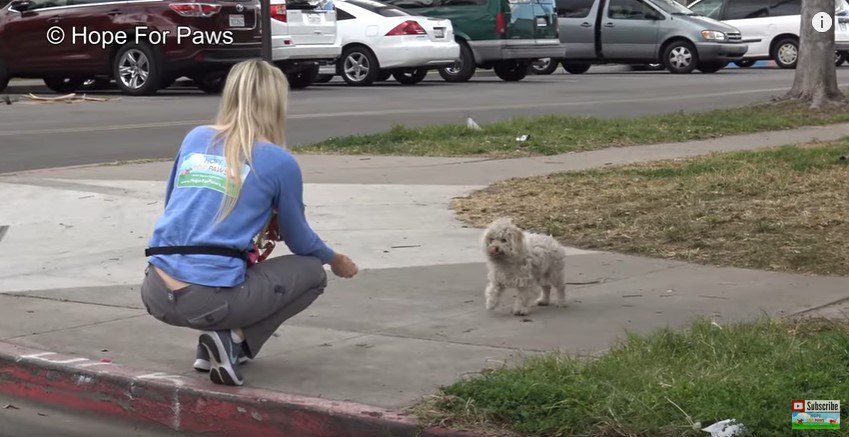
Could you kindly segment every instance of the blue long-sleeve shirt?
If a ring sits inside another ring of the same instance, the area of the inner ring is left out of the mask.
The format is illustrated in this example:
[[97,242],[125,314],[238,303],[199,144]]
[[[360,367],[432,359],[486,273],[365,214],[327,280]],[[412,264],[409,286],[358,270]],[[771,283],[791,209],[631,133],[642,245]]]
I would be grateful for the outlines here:
[[[273,208],[278,211],[280,237],[293,254],[317,257],[327,265],[335,254],[313,231],[307,221],[304,213],[302,173],[297,162],[290,152],[274,144],[259,142],[254,146],[252,160],[242,170],[242,188],[234,209],[220,223],[217,219],[225,191],[232,193],[232,185],[227,183],[228,173],[220,142],[213,142],[216,131],[207,125],[193,129],[184,139],[168,180],[164,212],[156,224],[148,246],[219,246],[243,250],[251,250],[253,237],[259,233],[269,221]],[[244,282],[246,263],[241,259],[218,255],[176,255],[155,255],[149,258],[151,263],[176,279],[188,283],[216,287],[233,287]]]

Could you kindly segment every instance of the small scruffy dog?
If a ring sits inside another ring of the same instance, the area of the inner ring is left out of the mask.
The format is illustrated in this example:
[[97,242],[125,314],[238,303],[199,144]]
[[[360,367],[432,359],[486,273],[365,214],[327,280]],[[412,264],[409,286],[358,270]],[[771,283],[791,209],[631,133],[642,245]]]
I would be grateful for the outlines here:
[[523,231],[508,218],[500,218],[491,223],[484,232],[483,243],[487,258],[488,274],[488,283],[485,292],[487,310],[492,310],[496,308],[504,291],[514,287],[518,292],[514,302],[512,313],[516,315],[527,315],[532,298],[539,296],[537,304],[542,306],[550,304],[551,287],[557,291],[557,306],[565,306],[565,287],[566,283],[565,266],[566,253],[563,247],[553,237]]

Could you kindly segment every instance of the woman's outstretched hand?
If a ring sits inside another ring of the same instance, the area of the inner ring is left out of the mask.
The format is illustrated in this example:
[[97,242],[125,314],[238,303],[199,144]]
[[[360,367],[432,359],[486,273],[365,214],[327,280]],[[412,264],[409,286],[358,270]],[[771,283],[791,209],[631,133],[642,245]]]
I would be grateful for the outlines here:
[[335,254],[330,263],[331,271],[337,276],[343,278],[353,278],[358,272],[358,267],[348,256],[338,253]]

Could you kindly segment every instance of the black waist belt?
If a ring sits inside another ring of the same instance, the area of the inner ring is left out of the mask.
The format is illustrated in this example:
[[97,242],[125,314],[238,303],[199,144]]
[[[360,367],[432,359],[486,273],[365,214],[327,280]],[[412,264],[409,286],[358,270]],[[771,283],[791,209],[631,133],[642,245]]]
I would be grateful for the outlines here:
[[216,246],[168,246],[166,247],[153,247],[145,249],[145,256],[179,254],[188,255],[195,254],[216,255],[237,258],[248,261],[248,252],[232,248]]

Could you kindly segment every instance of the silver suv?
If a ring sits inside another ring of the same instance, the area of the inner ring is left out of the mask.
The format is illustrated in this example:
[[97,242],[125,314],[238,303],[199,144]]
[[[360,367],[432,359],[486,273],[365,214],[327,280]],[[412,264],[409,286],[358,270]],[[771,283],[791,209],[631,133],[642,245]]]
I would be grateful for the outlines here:
[[277,66],[285,72],[292,88],[305,88],[314,82],[318,75],[320,65],[333,64],[341,54],[341,39],[337,30],[337,22],[336,11],[332,0],[270,0],[272,24],[272,58]]

